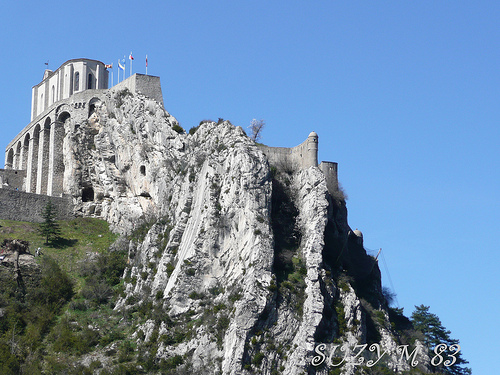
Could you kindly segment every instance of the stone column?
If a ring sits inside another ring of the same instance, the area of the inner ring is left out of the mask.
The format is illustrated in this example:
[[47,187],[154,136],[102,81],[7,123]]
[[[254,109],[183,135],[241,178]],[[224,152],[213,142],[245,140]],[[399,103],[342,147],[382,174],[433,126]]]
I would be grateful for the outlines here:
[[15,147],[13,162],[13,169],[20,169],[18,168],[20,153],[17,147]]
[[49,157],[49,150],[50,128],[47,128],[48,124],[47,124],[39,131],[38,157],[38,162],[37,166],[38,172],[36,187],[36,194],[47,194],[48,175]]
[[23,169],[23,164],[24,148],[23,144],[20,149],[19,155],[18,168],[16,169],[21,170]]
[[9,149],[6,151],[5,162],[5,169],[12,169],[13,167],[12,161],[9,160],[9,152],[13,149]]
[[21,149],[21,163],[20,163],[22,171],[27,169],[27,163],[29,148],[29,143],[31,140],[31,136],[28,141],[28,144],[26,144],[26,140],[24,141],[22,146]]
[[48,175],[47,194],[50,196],[61,196],[63,192],[64,165],[62,149],[63,151],[64,125],[60,122],[52,122],[50,130],[49,153],[49,166]]
[[28,151],[27,169],[26,182],[26,192],[30,192],[34,193],[36,191],[37,173],[38,148],[38,138],[34,132],[34,136],[30,138],[29,142]]

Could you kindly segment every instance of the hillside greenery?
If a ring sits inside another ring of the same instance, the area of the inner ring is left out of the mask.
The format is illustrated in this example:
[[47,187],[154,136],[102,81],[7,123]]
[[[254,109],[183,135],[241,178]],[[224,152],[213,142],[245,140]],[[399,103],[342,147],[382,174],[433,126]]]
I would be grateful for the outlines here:
[[[87,218],[56,222],[60,230],[59,237],[45,246],[45,236],[40,233],[35,223],[0,220],[0,244],[5,239],[21,239],[29,242],[32,255],[40,246],[42,255],[33,259],[35,265],[20,267],[24,283],[20,286],[12,276],[12,270],[4,264],[0,265],[0,374],[147,374],[151,373],[176,374],[181,370],[192,371],[189,356],[175,355],[165,359],[157,360],[158,343],[175,346],[191,339],[200,325],[207,327],[220,349],[223,344],[224,333],[229,325],[234,302],[241,298],[241,290],[234,290],[226,303],[214,303],[215,297],[225,291],[223,287],[212,288],[206,295],[193,292],[187,297],[197,301],[204,310],[198,314],[193,310],[175,318],[169,316],[155,300],[147,298],[142,301],[126,299],[127,309],[114,310],[117,300],[124,295],[124,281],[131,278],[127,273],[122,277],[127,265],[128,241],[141,239],[142,229],[122,242],[105,221]],[[307,270],[300,254],[300,234],[296,228],[297,210],[289,196],[285,175],[273,182],[274,186],[272,225],[276,238],[273,270],[276,277],[268,288],[269,292],[276,295],[278,305],[293,312],[295,319],[300,319],[305,295],[304,279]],[[395,333],[402,344],[413,344],[416,338],[432,346],[441,341],[451,345],[459,342],[451,339],[437,316],[428,312],[428,307],[420,306],[410,319],[404,316],[402,309],[387,307],[389,322],[385,318],[375,292],[366,286],[376,284],[376,280],[367,279],[362,283],[337,265],[333,270],[332,278],[342,291],[349,292],[349,284],[355,288],[366,314],[367,342],[377,342],[381,340],[378,328],[385,327]],[[340,301],[332,301],[331,311],[324,314],[331,316],[332,327],[326,323],[318,340],[343,336],[349,328],[344,318],[345,312]],[[264,322],[268,320],[269,311],[261,316],[262,332],[256,332],[248,344],[248,354],[244,367],[248,369],[258,369],[265,356],[262,338],[267,331]],[[447,368],[439,367],[439,371],[452,374],[468,374],[470,369],[460,367],[467,362],[460,356],[457,366]],[[147,341],[142,325],[151,318],[157,326]],[[157,327],[164,323],[169,330],[161,335]],[[381,366],[377,373],[389,373]],[[156,300],[162,299],[163,294],[156,294]],[[412,373],[425,373],[414,368]],[[269,343],[269,349],[275,346],[274,341]]]
[[0,374],[89,374],[102,365],[95,360],[88,366],[76,365],[78,357],[123,338],[129,334],[129,327],[118,322],[124,318],[113,312],[114,302],[123,290],[121,276],[125,268],[127,251],[115,245],[111,251],[110,246],[118,236],[110,232],[106,221],[87,218],[57,222],[60,229],[60,238],[45,246],[45,238],[38,230],[38,225],[34,223],[0,220],[0,241],[6,238],[16,238],[28,241],[32,255],[39,246],[43,255],[32,259],[37,263],[21,267],[23,282],[20,286],[12,276],[12,271],[4,263],[0,267]]

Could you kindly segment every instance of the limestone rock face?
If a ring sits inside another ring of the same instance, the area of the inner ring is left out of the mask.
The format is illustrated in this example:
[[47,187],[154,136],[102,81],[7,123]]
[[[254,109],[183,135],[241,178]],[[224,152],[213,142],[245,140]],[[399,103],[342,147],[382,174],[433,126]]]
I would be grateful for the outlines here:
[[[326,365],[315,367],[311,364],[317,344],[324,343],[331,349],[334,341],[353,344],[366,342],[374,328],[367,323],[370,308],[377,309],[388,323],[387,306],[381,292],[379,271],[375,261],[364,253],[360,259],[352,254],[362,250],[351,239],[344,202],[331,198],[323,173],[318,167],[284,173],[269,165],[266,157],[241,129],[227,121],[203,122],[192,135],[182,131],[175,119],[153,100],[124,91],[111,92],[106,100],[101,102],[87,122],[82,124],[66,123],[66,135],[64,140],[65,192],[73,196],[77,214],[104,218],[128,240],[129,263],[124,276],[126,290],[114,309],[127,310],[139,306],[149,315],[133,335],[138,345],[153,344],[158,359],[168,359],[178,355],[184,358],[179,373],[266,374],[327,374],[330,368]],[[359,271],[373,284],[370,303],[357,295],[353,288]],[[382,346],[392,350],[398,345],[390,328],[375,327]],[[342,367],[344,374],[354,374],[355,366]],[[391,368],[397,368],[394,355],[388,359]]]

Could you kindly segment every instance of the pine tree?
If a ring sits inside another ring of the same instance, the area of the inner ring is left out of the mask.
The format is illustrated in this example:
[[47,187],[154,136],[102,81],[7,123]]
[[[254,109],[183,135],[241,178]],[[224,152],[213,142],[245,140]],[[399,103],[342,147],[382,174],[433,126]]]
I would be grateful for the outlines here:
[[49,201],[43,210],[41,215],[44,220],[41,224],[40,222],[39,233],[46,238],[45,244],[47,245],[51,240],[51,242],[58,239],[60,235],[60,228],[56,220],[57,213],[55,205],[54,206],[50,200]]
[[459,375],[466,375],[471,374],[471,369],[463,366],[469,362],[463,359],[460,351],[455,355],[456,361],[452,366],[444,366],[445,361],[448,360],[452,361],[454,357],[448,356],[456,351],[454,350],[447,350],[442,353],[443,360],[441,361],[441,358],[436,356],[434,349],[438,344],[445,344],[448,349],[453,345],[458,345],[459,341],[450,337],[451,332],[443,326],[438,316],[429,312],[430,306],[419,305],[421,306],[415,306],[416,309],[411,316],[411,320],[415,329],[421,332],[425,338],[425,344],[429,349],[429,355],[431,359],[435,357],[436,359],[434,364],[441,362],[438,366],[436,366],[439,371],[444,374]]

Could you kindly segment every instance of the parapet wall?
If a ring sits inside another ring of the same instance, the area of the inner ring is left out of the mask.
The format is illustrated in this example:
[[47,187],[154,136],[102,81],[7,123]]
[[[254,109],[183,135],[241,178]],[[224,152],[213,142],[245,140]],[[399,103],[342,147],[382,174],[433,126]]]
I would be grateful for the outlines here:
[[20,221],[39,222],[43,221],[41,214],[49,201],[49,199],[56,208],[59,220],[70,219],[74,217],[73,212],[73,207],[71,198],[67,196],[59,197],[54,197],[6,189],[0,189],[0,219]]
[[306,169],[312,166],[317,168],[318,164],[318,137],[315,132],[311,132],[307,139],[299,145],[292,148],[276,147],[271,147],[263,145],[258,146],[266,155],[271,165],[274,165],[282,169],[288,169],[293,170]]

